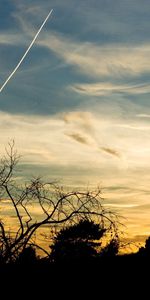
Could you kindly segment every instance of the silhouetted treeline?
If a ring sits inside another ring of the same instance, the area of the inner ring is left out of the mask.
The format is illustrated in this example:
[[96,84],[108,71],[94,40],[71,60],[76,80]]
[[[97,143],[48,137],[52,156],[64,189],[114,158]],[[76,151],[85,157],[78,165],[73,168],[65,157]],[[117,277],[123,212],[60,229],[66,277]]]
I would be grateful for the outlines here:
[[136,253],[124,254],[119,254],[119,236],[114,237],[110,240],[103,247],[101,240],[105,234],[106,230],[102,228],[100,224],[96,224],[93,220],[84,219],[76,223],[63,228],[57,233],[53,239],[53,243],[49,246],[50,250],[48,255],[45,257],[39,257],[36,251],[36,247],[32,246],[25,246],[23,250],[21,251],[13,262],[7,262],[3,258],[3,253],[0,254],[0,267],[8,266],[25,267],[25,268],[30,266],[33,268],[52,268],[60,266],[65,266],[69,267],[70,265],[74,266],[85,265],[100,265],[101,268],[110,264],[125,264],[140,263],[140,261],[144,261],[149,264],[150,262],[150,236],[146,241],[144,246],[140,248]]

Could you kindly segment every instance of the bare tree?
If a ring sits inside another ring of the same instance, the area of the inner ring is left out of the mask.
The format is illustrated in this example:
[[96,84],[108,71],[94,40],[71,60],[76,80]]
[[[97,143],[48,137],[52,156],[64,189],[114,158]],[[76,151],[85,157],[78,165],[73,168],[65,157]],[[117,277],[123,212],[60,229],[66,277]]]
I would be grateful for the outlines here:
[[[23,252],[25,248],[32,245],[44,251],[46,255],[50,254],[42,247],[38,244],[33,243],[34,234],[38,232],[40,228],[50,227],[52,229],[61,226],[67,226],[84,219],[93,220],[96,222],[101,224],[101,228],[107,228],[107,232],[111,232],[111,235],[116,235],[118,230],[118,224],[119,224],[117,215],[105,208],[101,194],[101,190],[98,188],[93,191],[85,190],[87,191],[65,191],[63,187],[59,186],[56,182],[44,182],[39,178],[32,179],[22,187],[15,182],[16,173],[16,167],[20,158],[15,149],[14,142],[8,144],[5,156],[1,159],[0,176],[0,197],[1,213],[2,211],[2,205],[3,199],[8,199],[11,206],[14,211],[15,217],[15,230],[10,230],[6,227],[5,218],[0,219],[0,253],[1,257],[5,263],[15,261],[19,254]],[[41,216],[35,217],[30,205],[38,207]]]

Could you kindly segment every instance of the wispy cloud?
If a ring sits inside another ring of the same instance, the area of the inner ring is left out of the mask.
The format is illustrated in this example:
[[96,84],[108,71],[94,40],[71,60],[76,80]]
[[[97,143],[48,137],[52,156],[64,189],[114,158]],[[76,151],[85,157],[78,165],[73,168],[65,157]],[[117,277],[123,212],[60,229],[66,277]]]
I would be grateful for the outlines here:
[[68,112],[61,114],[61,117],[67,125],[71,126],[75,126],[82,129],[87,132],[92,132],[93,130],[93,117],[92,113],[83,111],[71,111],[73,112]]
[[17,44],[24,44],[24,41],[22,35],[17,33],[15,34],[11,32],[7,33],[9,32],[5,33],[7,32],[3,33],[0,33],[0,44],[3,45],[10,45],[15,46]]
[[106,96],[112,94],[136,94],[134,95],[150,93],[150,85],[142,84],[134,85],[128,84],[114,84],[110,82],[99,82],[101,83],[82,84],[76,84],[68,88],[80,94],[84,94],[94,96]]
[[150,44],[135,46],[114,45],[112,44],[105,46],[96,45],[96,44],[88,42],[82,42],[76,41],[72,39],[54,32],[49,32],[49,34],[45,34],[45,37],[39,41],[39,44],[44,47],[46,47],[52,51],[61,58],[65,60],[66,64],[70,64],[76,66],[77,70],[91,77],[116,75],[114,76],[119,77],[126,75],[136,76],[146,72],[150,71],[149,63],[150,55]]
[[100,147],[100,151],[101,150],[107,153],[108,154],[115,156],[119,158],[120,156],[119,152],[111,148],[105,147]]
[[88,145],[89,143],[86,137],[81,135],[80,133],[72,133],[68,134],[65,134],[68,136],[72,138],[76,141],[82,144],[84,144]]
[[150,114],[137,114],[136,117],[139,118],[148,118],[149,119],[150,118]]
[[119,127],[121,128],[134,130],[141,131],[150,131],[150,125],[146,124],[141,124],[143,125],[139,124],[136,124],[132,123],[134,124],[130,123],[126,124],[122,123],[123,124],[116,124],[117,127],[119,128]]

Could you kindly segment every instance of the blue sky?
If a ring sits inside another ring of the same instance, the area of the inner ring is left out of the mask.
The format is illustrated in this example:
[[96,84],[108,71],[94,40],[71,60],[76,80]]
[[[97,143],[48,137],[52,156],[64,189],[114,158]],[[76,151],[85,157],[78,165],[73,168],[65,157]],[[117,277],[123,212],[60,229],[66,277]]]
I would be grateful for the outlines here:
[[39,174],[60,179],[67,184],[72,186],[101,184],[108,203],[126,217],[129,230],[135,237],[150,235],[149,221],[150,205],[149,195],[150,163],[150,41],[149,27],[150,2],[146,0],[89,0],[57,0],[53,1],[0,0],[0,86],[5,81],[24,53],[49,11],[53,8],[53,13],[42,30],[32,49],[18,70],[8,84],[0,94],[0,126],[1,150],[7,144],[8,140],[14,138],[19,152],[23,155],[22,162],[26,174],[31,175]]

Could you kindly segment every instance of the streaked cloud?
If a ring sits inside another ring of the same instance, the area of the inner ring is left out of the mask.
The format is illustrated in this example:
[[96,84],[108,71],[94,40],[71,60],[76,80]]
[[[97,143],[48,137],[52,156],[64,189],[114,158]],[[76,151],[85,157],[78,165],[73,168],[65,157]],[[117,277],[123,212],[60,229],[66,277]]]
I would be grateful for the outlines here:
[[137,114],[136,117],[141,118],[148,118],[149,119],[150,118],[150,114],[144,114],[140,113],[142,114]]
[[15,35],[13,32],[9,33],[11,32],[7,33],[9,32],[5,33],[1,33],[0,36],[0,44],[3,45],[10,45],[15,46],[17,44],[24,44],[24,42],[22,36],[23,35],[16,33]]
[[135,85],[129,85],[131,84],[126,85],[114,84],[110,82],[102,82],[104,83],[81,84],[77,84],[69,88],[72,90],[80,94],[84,94],[94,96],[105,96],[119,93],[122,94],[134,94],[134,95],[150,93],[150,85],[143,84]]
[[76,141],[82,144],[88,145],[89,144],[87,138],[86,137],[81,135],[82,134],[76,133],[71,133],[66,135],[72,138]]
[[113,149],[105,147],[100,147],[100,149],[108,154],[115,156],[119,158],[120,156],[119,152]]
[[114,44],[102,46],[97,45],[87,42],[83,43],[66,37],[62,35],[58,35],[57,33],[52,32],[49,34],[45,34],[45,38],[41,39],[38,44],[49,49],[53,52],[60,57],[65,60],[66,64],[70,64],[75,66],[77,70],[91,77],[110,76],[114,75],[115,77],[119,78],[125,75],[138,76],[143,73],[150,72],[150,68],[148,63],[150,58],[150,45],[148,44],[136,46],[113,45]]
[[132,123],[130,124],[131,123],[127,124],[122,124],[124,123],[120,124],[117,124],[116,126],[129,129],[134,130],[146,131],[150,131],[150,125],[144,124],[141,125]]

